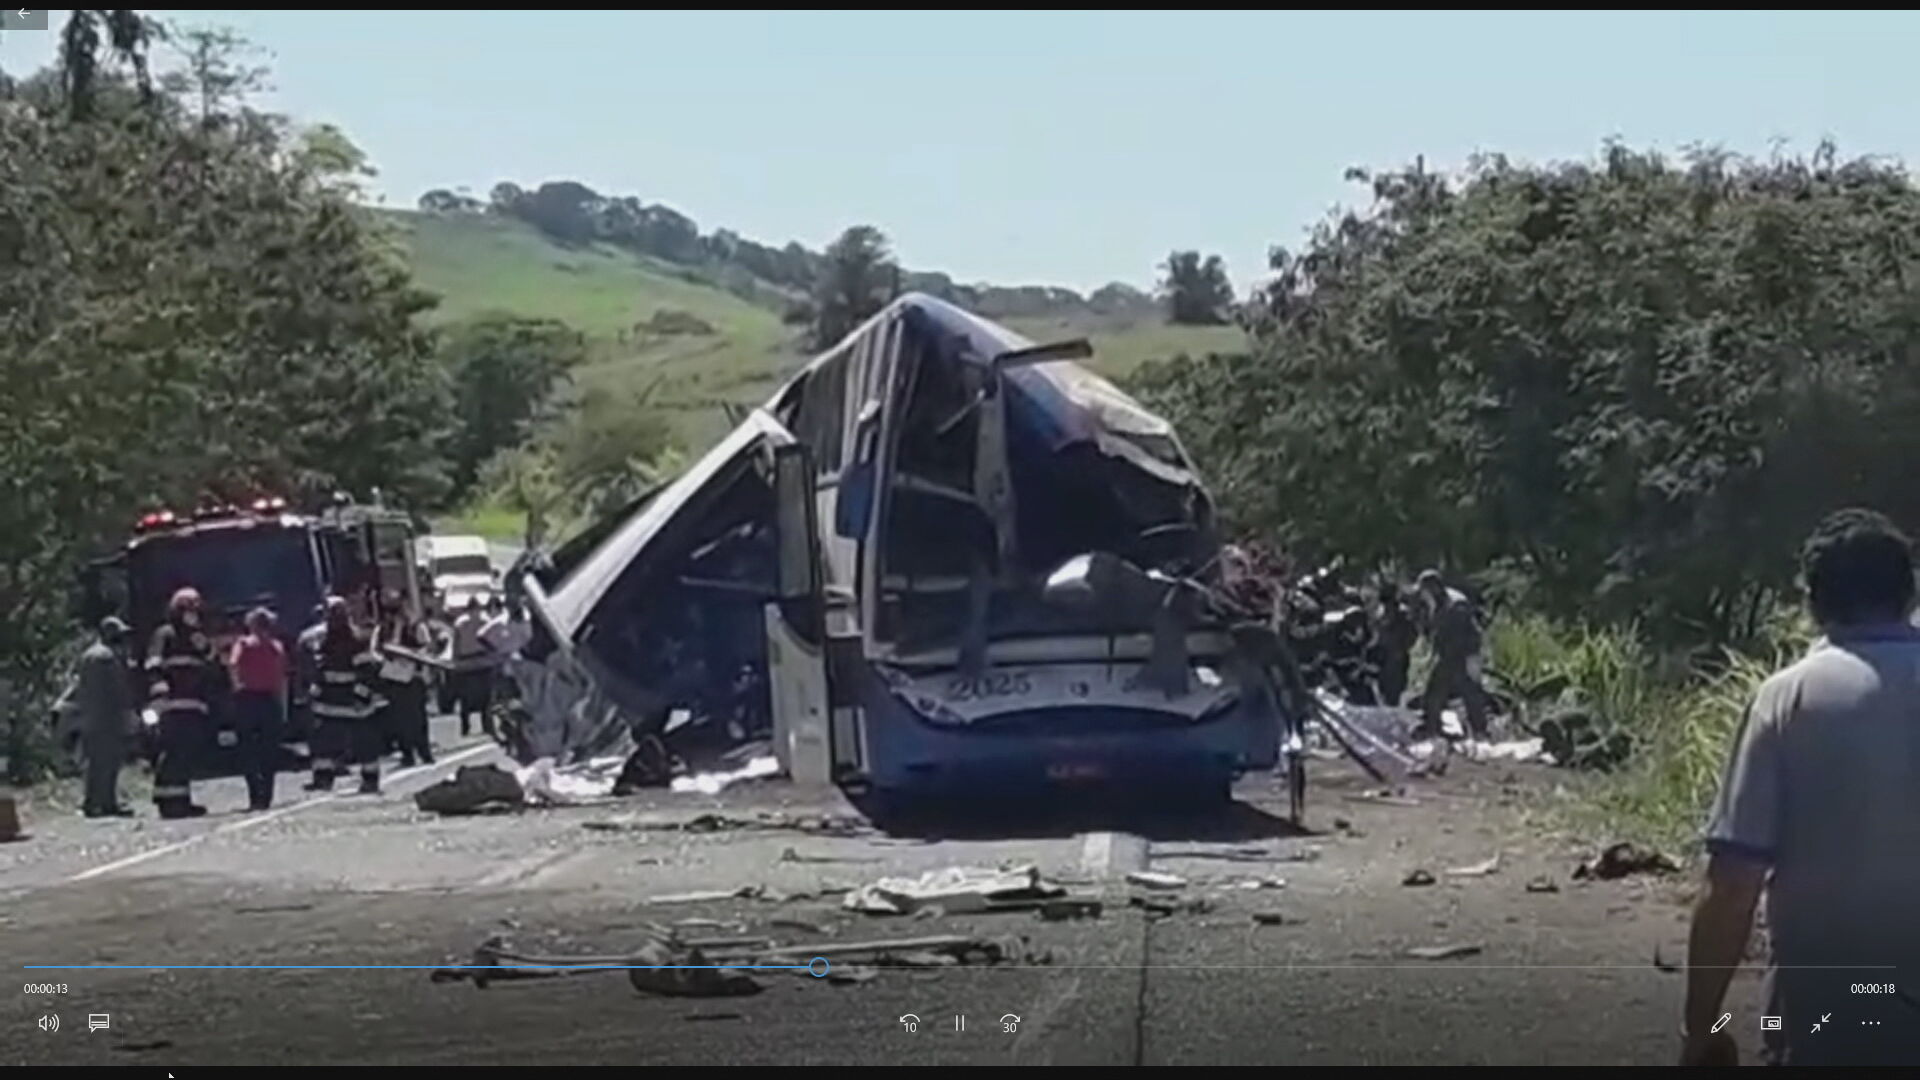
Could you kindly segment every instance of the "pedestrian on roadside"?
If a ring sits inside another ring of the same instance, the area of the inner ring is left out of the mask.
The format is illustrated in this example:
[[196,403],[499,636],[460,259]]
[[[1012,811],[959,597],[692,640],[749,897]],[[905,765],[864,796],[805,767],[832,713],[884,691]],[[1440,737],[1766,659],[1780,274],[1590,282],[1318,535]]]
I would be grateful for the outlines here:
[[494,673],[491,653],[482,634],[487,622],[480,599],[475,596],[454,622],[451,660],[454,704],[460,718],[461,735],[471,734],[470,717],[478,716],[483,731],[491,737],[495,732],[491,712],[491,690]]
[[1423,697],[1423,718],[1415,735],[1429,739],[1442,735],[1441,713],[1446,704],[1457,697],[1464,702],[1470,735],[1479,739],[1487,735],[1488,713],[1486,694],[1483,685],[1482,635],[1472,603],[1463,593],[1446,585],[1438,571],[1430,568],[1419,575],[1416,585],[1428,603],[1428,631],[1434,659]]
[[284,723],[288,683],[288,660],[272,611],[256,607],[245,616],[245,632],[233,645],[228,661],[235,690],[233,705],[241,762],[248,792],[249,810],[262,811],[271,808],[277,770],[277,760]]
[[126,756],[128,743],[137,722],[132,677],[125,651],[129,628],[118,617],[108,616],[100,622],[97,640],[84,651],[79,660],[75,703],[79,712],[82,748],[85,758],[85,788],[83,810],[87,818],[135,816],[133,810],[121,803],[117,787],[119,772]]
[[[1787,1065],[1855,1064],[1907,1065],[1920,1059],[1920,1012],[1912,992],[1920,977],[1920,924],[1912,916],[1920,893],[1920,632],[1908,621],[1916,600],[1913,557],[1908,538],[1881,514],[1852,508],[1835,513],[1820,524],[1803,546],[1801,564],[1812,613],[1827,643],[1771,676],[1758,688],[1735,737],[1704,833],[1709,860],[1690,931],[1682,1061],[1691,1065],[1727,1061],[1735,1055],[1731,1035],[1719,1021],[1727,987],[1747,948],[1757,901],[1765,893],[1771,942],[1768,1015],[1790,1021],[1764,1034],[1770,1058]],[[1814,1020],[1842,1012],[1828,1027],[1839,1030],[1816,1031]]]
[[412,767],[416,761],[432,765],[434,758],[429,737],[427,670],[417,657],[428,653],[430,640],[423,621],[412,618],[397,598],[388,607],[375,639],[382,658],[380,674],[386,705],[387,736],[398,745],[401,767]]

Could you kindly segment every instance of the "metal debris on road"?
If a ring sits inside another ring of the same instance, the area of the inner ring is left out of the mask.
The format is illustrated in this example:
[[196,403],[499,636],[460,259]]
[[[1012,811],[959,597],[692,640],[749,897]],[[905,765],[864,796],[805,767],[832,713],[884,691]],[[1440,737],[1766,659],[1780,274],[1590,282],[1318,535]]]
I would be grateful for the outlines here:
[[1067,897],[1043,901],[1037,911],[1038,918],[1047,921],[1066,921],[1082,919],[1097,919],[1102,916],[1104,908],[1102,901],[1089,898]]
[[1478,877],[1490,875],[1497,871],[1500,864],[1500,856],[1497,852],[1489,858],[1475,863],[1447,869],[1445,873],[1451,877]]
[[1402,879],[1403,886],[1429,886],[1436,883],[1436,879],[1432,873],[1424,869],[1413,869]]
[[1542,875],[1529,880],[1525,887],[1527,892],[1532,893],[1545,894],[1556,893],[1560,890],[1556,882],[1548,876]]
[[1211,859],[1242,862],[1260,862],[1273,861],[1280,857],[1265,848],[1252,846],[1224,848],[1178,848],[1162,850],[1156,849],[1153,853],[1156,858],[1187,859]]
[[1262,890],[1281,889],[1287,887],[1285,879],[1277,877],[1261,877],[1238,880],[1229,884],[1225,888],[1245,890]]
[[1413,958],[1427,960],[1439,960],[1476,955],[1484,951],[1484,945],[1476,944],[1451,944],[1432,946],[1417,946],[1407,950],[1407,955]]
[[1410,808],[1421,806],[1419,800],[1396,794],[1386,788],[1375,791],[1370,791],[1346,795],[1348,801],[1378,805]]
[[803,855],[792,847],[787,847],[781,852],[780,861],[790,863],[821,864],[852,863],[877,863],[883,861],[877,858],[850,856],[826,855]]
[[1255,912],[1252,916],[1254,922],[1261,926],[1278,926],[1288,924],[1291,920],[1287,919],[1281,912]]
[[827,932],[826,928],[818,924],[797,918],[785,917],[776,917],[768,920],[768,925],[775,928],[796,930],[814,934],[823,934]]
[[630,818],[582,822],[582,827],[592,831],[615,832],[679,832],[700,834],[750,830],[767,831],[791,831],[837,837],[854,837],[870,832],[872,828],[865,820],[856,816],[825,813],[795,814],[784,812],[762,812],[749,818],[709,812],[686,818]]
[[451,776],[415,793],[414,800],[419,810],[444,815],[463,815],[497,811],[517,810],[525,806],[526,798],[521,785],[514,775],[492,764],[474,766],[463,765]]
[[1609,846],[1595,859],[1581,863],[1572,874],[1575,880],[1612,880],[1640,873],[1670,873],[1680,870],[1680,864],[1671,856],[1657,850],[1630,842],[1621,842]]
[[1177,875],[1161,872],[1140,870],[1128,872],[1124,877],[1127,882],[1147,888],[1159,890],[1171,890],[1185,888],[1189,883],[1187,879]]
[[1161,918],[1177,914],[1206,914],[1213,910],[1214,904],[1205,897],[1194,897],[1182,899],[1164,895],[1137,895],[1129,896],[1129,905],[1144,911],[1149,918]]
[[736,1012],[707,1012],[688,1014],[681,1018],[686,1022],[696,1022],[738,1020],[744,1019],[744,1015]]
[[905,915],[936,906],[948,913],[962,913],[1033,909],[1044,901],[1064,895],[1066,889],[1043,880],[1037,868],[1030,865],[1004,870],[963,867],[951,867],[927,872],[916,878],[886,877],[848,892],[842,903],[846,909],[874,915]]
[[589,805],[614,799],[617,775],[624,762],[624,758],[616,756],[599,758],[562,768],[550,757],[539,758],[515,774],[528,804],[539,806]]
[[762,887],[755,885],[748,885],[729,890],[705,890],[674,894],[665,894],[644,898],[642,902],[648,904],[670,904],[708,902],[732,899],[751,899],[760,896],[763,891]]

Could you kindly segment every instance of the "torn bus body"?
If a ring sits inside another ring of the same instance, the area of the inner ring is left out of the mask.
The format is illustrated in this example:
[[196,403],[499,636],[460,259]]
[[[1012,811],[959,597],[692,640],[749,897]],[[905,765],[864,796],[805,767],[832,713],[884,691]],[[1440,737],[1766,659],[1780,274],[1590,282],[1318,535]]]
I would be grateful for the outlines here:
[[1090,355],[1085,342],[1041,347],[949,304],[916,294],[900,298],[803,370],[676,481],[561,552],[526,588],[544,631],[521,675],[549,751],[565,757],[592,743],[604,754],[620,730],[657,731],[683,709],[720,743],[769,733],[782,766],[796,779],[888,794],[953,794],[1055,784],[1155,782],[1163,795],[1221,795],[1236,774],[1271,767],[1283,750],[1281,696],[1268,667],[1250,656],[1206,599],[1218,566],[1211,503],[1169,424],[1070,359]]

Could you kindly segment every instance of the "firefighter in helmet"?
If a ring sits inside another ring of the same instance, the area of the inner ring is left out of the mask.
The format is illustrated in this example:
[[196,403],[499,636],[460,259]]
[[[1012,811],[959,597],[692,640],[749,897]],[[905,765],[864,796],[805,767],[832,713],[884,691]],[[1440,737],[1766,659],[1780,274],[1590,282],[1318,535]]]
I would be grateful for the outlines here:
[[[326,601],[323,633],[319,639],[314,675],[309,697],[312,716],[326,745],[346,748],[349,761],[358,765],[362,793],[377,793],[379,786],[383,731],[377,720],[382,704],[375,695],[375,681],[380,667],[370,639],[354,625],[347,601],[335,595]],[[335,762],[314,756],[313,788],[330,791],[336,777]]]
[[145,659],[149,682],[149,706],[159,717],[155,747],[153,800],[162,818],[198,817],[206,813],[205,807],[192,803],[191,782],[201,745],[207,739],[223,672],[214,659],[210,640],[201,621],[202,599],[193,588],[181,588],[169,600],[167,621],[157,629]]

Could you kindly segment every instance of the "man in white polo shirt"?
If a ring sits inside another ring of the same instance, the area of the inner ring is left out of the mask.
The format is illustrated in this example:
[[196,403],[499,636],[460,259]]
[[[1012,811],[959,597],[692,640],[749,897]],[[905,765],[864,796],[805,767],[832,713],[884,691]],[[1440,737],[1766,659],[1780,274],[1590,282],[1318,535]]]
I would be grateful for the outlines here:
[[1870,511],[1848,510],[1831,515],[1806,542],[1801,561],[1812,613],[1826,635],[1825,643],[1764,682],[1747,711],[1705,831],[1710,864],[1691,927],[1683,1063],[1717,1061],[1731,1050],[1730,1033],[1720,1020],[1726,988],[1745,951],[1758,898],[1767,896],[1771,952],[1769,1015],[1780,1022],[1763,1026],[1770,1057],[1787,1064],[1912,1064],[1920,1059],[1920,816],[1920,632],[1909,621],[1916,594],[1910,543],[1885,517]]

